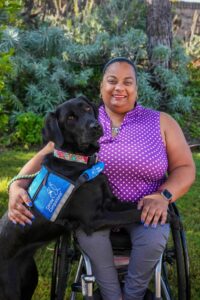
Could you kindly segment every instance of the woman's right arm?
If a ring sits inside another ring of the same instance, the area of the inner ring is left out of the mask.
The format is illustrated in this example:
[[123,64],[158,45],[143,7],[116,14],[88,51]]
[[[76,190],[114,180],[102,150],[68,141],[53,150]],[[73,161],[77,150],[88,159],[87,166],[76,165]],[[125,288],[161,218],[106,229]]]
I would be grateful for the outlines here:
[[[9,219],[14,223],[18,223],[22,225],[30,224],[34,218],[33,214],[25,206],[32,206],[32,203],[26,191],[32,179],[21,179],[15,181],[10,185],[9,192],[8,215]],[[45,156],[53,151],[54,147],[54,142],[50,142],[41,150],[29,161],[26,164],[19,173],[19,175],[25,175],[32,174],[39,171],[42,162]]]

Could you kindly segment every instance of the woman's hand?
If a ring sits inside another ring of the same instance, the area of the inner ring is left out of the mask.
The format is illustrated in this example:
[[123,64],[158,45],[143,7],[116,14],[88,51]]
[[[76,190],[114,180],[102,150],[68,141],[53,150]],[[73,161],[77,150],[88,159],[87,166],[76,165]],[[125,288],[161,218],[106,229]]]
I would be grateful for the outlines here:
[[156,194],[148,195],[146,196],[141,199],[138,204],[138,209],[142,209],[141,220],[142,223],[144,223],[144,226],[147,227],[151,224],[152,228],[156,228],[157,225],[160,220],[161,225],[165,224],[167,219],[167,217],[168,201],[163,198],[159,193],[154,193]]
[[29,197],[27,192],[24,188],[20,186],[18,182],[16,181],[11,184],[9,191],[9,197],[8,212],[8,216],[11,221],[16,224],[18,223],[22,225],[28,224],[32,224],[32,220],[34,219],[34,215],[29,211],[28,207],[32,207],[32,203]]
[[[14,223],[19,223],[22,225],[31,224],[34,217],[28,208],[32,206],[31,201],[26,191],[26,190],[30,184],[31,180],[29,179],[25,179],[21,180],[17,180],[12,183],[9,190],[9,196],[8,215],[9,219]],[[42,162],[47,154],[52,153],[54,149],[54,142],[49,142],[46,146],[39,151],[31,160],[27,162],[25,166],[23,167],[18,175],[28,174],[32,174],[37,172],[40,170]]]

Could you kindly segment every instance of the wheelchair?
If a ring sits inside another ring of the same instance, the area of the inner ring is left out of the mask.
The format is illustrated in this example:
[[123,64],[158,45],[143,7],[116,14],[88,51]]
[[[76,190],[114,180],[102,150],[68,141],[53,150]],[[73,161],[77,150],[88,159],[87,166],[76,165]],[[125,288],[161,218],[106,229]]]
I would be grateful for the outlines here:
[[[95,282],[95,278],[93,274],[89,257],[82,251],[70,232],[66,232],[63,236],[59,237],[55,245],[52,270],[51,293],[50,300],[77,300],[81,299],[88,300],[101,300],[100,292]],[[148,290],[151,290],[151,296],[143,299],[166,300],[190,300],[190,288],[189,265],[189,259],[185,235],[177,206],[173,203],[169,205],[169,211],[173,213],[178,220],[178,228],[170,224],[170,236],[163,254],[156,267],[154,276]],[[129,261],[129,256],[131,245],[128,235],[121,228],[120,231],[111,233],[111,240],[113,248],[114,258],[115,264],[118,272],[120,283],[123,284]]]

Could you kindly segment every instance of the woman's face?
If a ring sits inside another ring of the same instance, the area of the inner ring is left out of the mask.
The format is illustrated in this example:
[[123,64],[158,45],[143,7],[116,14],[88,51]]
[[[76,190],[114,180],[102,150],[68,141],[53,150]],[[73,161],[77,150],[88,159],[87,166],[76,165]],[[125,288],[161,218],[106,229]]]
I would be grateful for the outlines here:
[[102,98],[106,108],[112,112],[116,113],[123,114],[133,109],[135,105],[137,97],[137,88],[135,74],[134,70],[132,66],[125,62],[115,62],[109,66],[104,75],[101,85],[101,92]]

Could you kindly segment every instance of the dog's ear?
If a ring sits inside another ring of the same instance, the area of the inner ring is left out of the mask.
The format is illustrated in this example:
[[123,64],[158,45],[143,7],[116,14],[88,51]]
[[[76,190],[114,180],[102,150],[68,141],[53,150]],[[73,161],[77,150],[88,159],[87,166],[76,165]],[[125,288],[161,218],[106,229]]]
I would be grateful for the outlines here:
[[91,105],[93,109],[94,113],[96,119],[98,119],[98,115],[99,113],[97,105],[93,102],[90,102]]
[[88,99],[86,96],[82,95],[78,97],[83,100],[89,104],[93,109],[96,120],[98,117],[98,108],[96,104]]
[[44,143],[48,143],[49,141],[53,141],[54,143],[60,147],[63,145],[64,141],[61,131],[59,127],[57,118],[55,112],[49,112],[47,116],[45,122],[44,128],[42,130],[43,141]]

